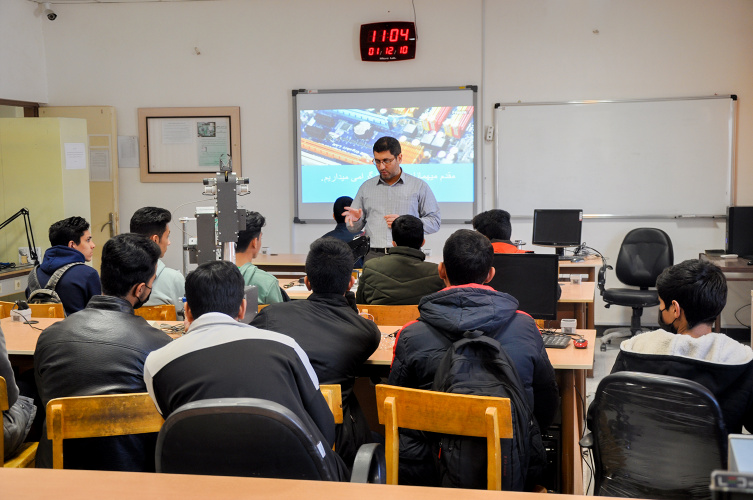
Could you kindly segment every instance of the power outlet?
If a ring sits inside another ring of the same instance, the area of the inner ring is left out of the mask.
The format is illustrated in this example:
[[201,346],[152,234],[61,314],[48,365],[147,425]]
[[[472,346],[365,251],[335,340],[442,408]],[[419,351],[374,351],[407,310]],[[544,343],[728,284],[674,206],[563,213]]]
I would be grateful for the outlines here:
[[489,142],[493,141],[494,135],[494,127],[490,125],[486,127],[486,129],[485,140]]
[[14,279],[14,287],[15,291],[17,291],[21,290],[21,281],[20,279],[16,279],[15,281]]

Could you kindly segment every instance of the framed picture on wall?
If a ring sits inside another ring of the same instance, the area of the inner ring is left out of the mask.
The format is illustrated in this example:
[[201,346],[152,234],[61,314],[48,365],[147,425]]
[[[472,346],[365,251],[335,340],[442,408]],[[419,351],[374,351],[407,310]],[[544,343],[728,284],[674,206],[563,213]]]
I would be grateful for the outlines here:
[[227,162],[227,156],[231,158],[233,171],[240,175],[241,169],[240,142],[240,107],[203,107],[199,108],[138,108],[141,182],[199,182],[219,171],[220,161]]

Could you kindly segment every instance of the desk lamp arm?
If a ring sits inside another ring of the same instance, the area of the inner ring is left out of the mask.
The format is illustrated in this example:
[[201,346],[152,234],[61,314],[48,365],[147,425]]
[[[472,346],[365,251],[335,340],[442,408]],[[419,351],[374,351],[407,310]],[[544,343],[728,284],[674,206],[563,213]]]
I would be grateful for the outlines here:
[[28,244],[30,256],[35,265],[39,265],[39,260],[36,249],[30,218],[30,214],[28,208],[22,208],[17,212],[0,224],[0,230],[3,229],[20,216],[23,216],[26,234],[27,244]]

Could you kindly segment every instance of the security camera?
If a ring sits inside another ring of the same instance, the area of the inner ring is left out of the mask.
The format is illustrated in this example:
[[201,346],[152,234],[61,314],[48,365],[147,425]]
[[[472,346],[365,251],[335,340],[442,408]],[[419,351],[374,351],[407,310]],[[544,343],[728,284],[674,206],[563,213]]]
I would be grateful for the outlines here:
[[51,3],[47,2],[48,3],[44,3],[44,8],[43,12],[50,21],[54,21],[57,17],[57,15],[52,9]]

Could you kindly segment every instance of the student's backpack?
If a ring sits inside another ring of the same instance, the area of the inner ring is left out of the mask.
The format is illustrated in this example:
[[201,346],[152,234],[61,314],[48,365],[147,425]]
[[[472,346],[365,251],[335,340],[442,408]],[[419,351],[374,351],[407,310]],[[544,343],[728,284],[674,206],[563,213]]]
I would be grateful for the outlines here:
[[[509,398],[511,402],[513,430],[513,439],[501,439],[502,463],[502,490],[519,491],[532,487],[542,474],[547,462],[540,430],[527,401],[522,383],[515,367],[508,355],[498,341],[477,331],[464,333],[464,338],[454,343],[444,356],[435,375],[432,390],[452,393]],[[438,462],[441,486],[484,489],[487,485],[486,438],[439,435],[439,448],[436,455]]]
[[83,262],[74,262],[65,265],[57,269],[50,278],[45,287],[42,287],[38,279],[37,271],[40,265],[35,266],[29,274],[28,279],[30,294],[27,300],[28,304],[40,304],[63,303],[55,289],[56,285],[67,270],[77,265],[83,265]]

